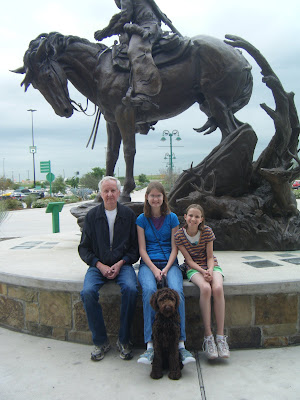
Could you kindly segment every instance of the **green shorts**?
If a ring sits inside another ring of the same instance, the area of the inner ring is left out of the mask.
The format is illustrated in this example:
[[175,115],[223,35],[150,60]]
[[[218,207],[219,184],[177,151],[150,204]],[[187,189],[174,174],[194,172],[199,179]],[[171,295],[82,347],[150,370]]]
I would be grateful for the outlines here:
[[[187,272],[187,277],[189,281],[191,280],[192,276],[196,274],[197,273],[201,273],[197,270],[193,269],[189,269]],[[224,274],[221,267],[219,266],[215,266],[213,270],[214,271],[220,272],[224,279]]]

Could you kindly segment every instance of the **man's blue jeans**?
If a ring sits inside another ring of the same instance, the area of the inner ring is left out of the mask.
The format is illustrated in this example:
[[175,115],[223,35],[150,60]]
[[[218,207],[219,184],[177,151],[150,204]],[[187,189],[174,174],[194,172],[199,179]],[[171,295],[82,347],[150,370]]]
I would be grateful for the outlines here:
[[[147,265],[142,260],[139,268],[138,279],[142,289],[143,308],[144,322],[144,341],[147,343],[152,340],[152,327],[155,317],[155,312],[150,304],[150,299],[153,293],[155,293],[157,289],[157,283],[153,273]],[[174,263],[167,274],[168,287],[178,292],[180,299],[179,309],[180,321],[180,340],[186,341],[185,322],[185,299],[183,291],[183,280],[182,273],[177,263]],[[163,269],[166,263],[159,263],[153,262],[159,269]]]
[[[89,267],[86,274],[82,291],[81,292],[81,296],[88,321],[89,327],[92,333],[92,338],[95,345],[100,346],[108,340],[101,306],[99,302],[99,291],[103,285],[109,281],[96,267]],[[123,265],[114,281],[121,287],[122,303],[120,313],[120,322],[119,339],[122,344],[128,344],[130,337],[130,331],[131,325],[134,315],[138,290],[137,285],[136,273],[131,265]]]

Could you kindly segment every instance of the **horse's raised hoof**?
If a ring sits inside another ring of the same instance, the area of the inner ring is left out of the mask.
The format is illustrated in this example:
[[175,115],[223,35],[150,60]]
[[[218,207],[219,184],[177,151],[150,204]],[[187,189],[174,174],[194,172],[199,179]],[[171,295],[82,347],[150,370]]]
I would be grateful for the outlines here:
[[193,128],[196,132],[200,132],[198,133],[204,132],[204,136],[205,135],[209,134],[215,131],[218,127],[218,126],[215,121],[211,116],[202,127],[198,128]]

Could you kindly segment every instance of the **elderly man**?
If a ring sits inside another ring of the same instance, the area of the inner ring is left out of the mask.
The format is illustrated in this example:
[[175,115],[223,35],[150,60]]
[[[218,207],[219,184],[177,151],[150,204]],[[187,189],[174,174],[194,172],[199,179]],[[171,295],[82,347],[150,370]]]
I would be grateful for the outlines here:
[[134,314],[138,290],[136,275],[132,265],[139,259],[137,236],[135,221],[136,217],[132,210],[117,201],[120,194],[120,183],[116,178],[108,176],[102,179],[99,184],[99,189],[103,202],[89,211],[86,215],[80,244],[78,248],[79,254],[83,261],[89,265],[85,278],[81,295],[95,347],[91,354],[91,360],[98,361],[103,359],[105,354],[110,348],[103,317],[102,310],[99,300],[99,289],[110,280],[114,280],[121,288],[122,299],[119,336],[117,343],[121,359],[129,360],[133,357],[130,345],[130,329]]

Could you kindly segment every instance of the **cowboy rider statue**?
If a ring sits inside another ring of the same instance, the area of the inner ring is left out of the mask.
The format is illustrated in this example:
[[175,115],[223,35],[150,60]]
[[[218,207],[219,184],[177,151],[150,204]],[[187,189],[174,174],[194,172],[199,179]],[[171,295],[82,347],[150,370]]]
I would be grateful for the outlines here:
[[174,32],[178,33],[168,18],[160,10],[153,0],[115,0],[116,4],[121,11],[112,17],[107,27],[102,30],[95,31],[94,38],[99,41],[107,37],[124,33],[128,33],[129,39],[128,52],[127,52],[131,67],[129,87],[125,96],[122,100],[123,104],[128,106],[141,107],[142,110],[149,110],[152,106],[159,107],[150,99],[160,93],[162,83],[159,71],[152,57],[152,45],[162,37],[161,22],[166,23]]

